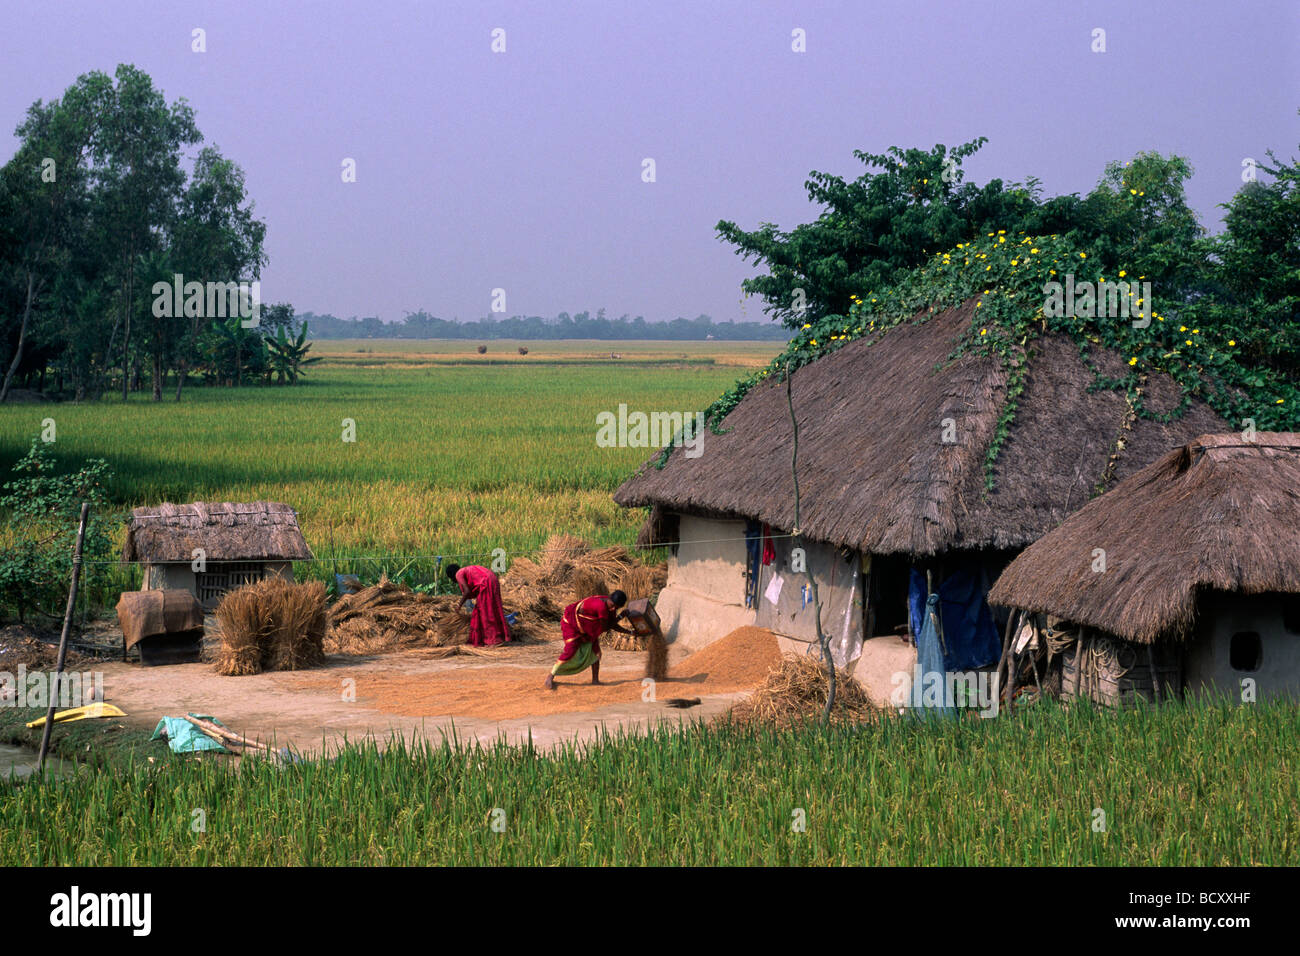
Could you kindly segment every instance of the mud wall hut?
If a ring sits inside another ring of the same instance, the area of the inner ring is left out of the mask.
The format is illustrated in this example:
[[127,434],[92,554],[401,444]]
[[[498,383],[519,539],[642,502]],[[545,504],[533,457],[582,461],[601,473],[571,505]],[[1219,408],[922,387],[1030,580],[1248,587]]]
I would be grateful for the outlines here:
[[[1176,449],[1090,503],[1011,562],[990,592],[991,602],[1050,617],[1076,639],[1064,652],[1063,696],[1082,694],[1104,703],[1212,691],[1242,702],[1270,697],[1300,697],[1300,435],[1292,433],[1206,434]],[[1091,657],[1111,666],[1099,674]]]
[[313,557],[302,535],[294,509],[285,504],[265,501],[246,503],[195,503],[180,505],[168,503],[134,509],[129,520],[123,555],[124,562],[140,562],[143,570],[142,590],[161,589],[181,589],[190,591],[206,609],[213,608],[226,591],[273,575],[292,581],[292,562]]
[[[823,601],[822,626],[838,645],[837,659],[851,667],[875,694],[898,670],[911,670],[916,655],[899,635],[909,632],[917,582],[940,589],[945,616],[968,614],[980,643],[961,662],[988,666],[987,589],[1008,561],[1103,489],[1141,469],[1192,436],[1228,426],[1199,400],[1168,423],[1137,415],[1122,392],[1089,388],[1096,380],[1073,342],[1061,334],[1040,337],[1027,356],[1027,383],[992,467],[985,464],[1007,401],[1006,373],[995,358],[970,352],[949,361],[976,314],[970,302],[847,344],[792,374],[792,397],[798,420],[802,534]],[[737,625],[754,623],[775,629],[792,651],[815,640],[815,621],[793,558],[794,495],[791,474],[791,425],[784,384],[770,380],[751,389],[725,420],[724,435],[705,430],[697,458],[673,453],[661,469],[651,460],[614,493],[618,505],[652,509],[639,543],[664,542],[673,545],[667,588],[659,596],[659,614],[670,637],[694,647],[718,638]],[[1179,387],[1169,376],[1154,373],[1143,385],[1144,407],[1156,414],[1172,411],[1182,399]],[[1125,357],[1098,349],[1089,356],[1100,375],[1123,376]]]

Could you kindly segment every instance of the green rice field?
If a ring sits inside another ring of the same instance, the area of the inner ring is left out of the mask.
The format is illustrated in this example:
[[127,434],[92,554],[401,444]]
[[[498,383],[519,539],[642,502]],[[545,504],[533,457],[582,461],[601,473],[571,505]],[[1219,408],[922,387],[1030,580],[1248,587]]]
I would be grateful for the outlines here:
[[606,739],[588,748],[544,756],[523,748],[472,749],[410,741],[381,752],[370,742],[338,752],[332,760],[283,767],[247,759],[236,771],[217,762],[161,757],[115,773],[80,772],[74,779],[0,790],[0,865],[325,865],[346,864],[693,865],[878,864],[909,865],[1293,865],[1300,856],[1300,782],[1295,742],[1300,725],[1293,705],[1237,707],[1226,703],[1111,712],[1044,704],[1002,718],[927,723],[889,717],[870,725],[778,730],[717,725]]
[[[528,344],[529,355],[518,355],[519,342],[493,341],[481,357],[470,340],[338,340],[317,342],[312,353],[325,356],[298,386],[188,387],[181,402],[152,403],[143,394],[82,404],[34,404],[0,407],[0,472],[18,459],[49,417],[56,423],[55,457],[70,467],[93,456],[107,458],[115,475],[111,496],[121,506],[200,500],[275,500],[293,505],[321,568],[299,568],[299,574],[324,575],[326,563],[366,575],[428,565],[423,556],[535,549],[556,531],[580,535],[595,545],[631,542],[644,515],[616,508],[609,495],[651,453],[650,449],[596,447],[596,415],[626,403],[631,410],[688,412],[701,409],[747,371],[768,361],[781,347],[775,342],[557,342]],[[355,442],[344,441],[345,419],[355,424]],[[92,588],[97,570],[87,567]]]

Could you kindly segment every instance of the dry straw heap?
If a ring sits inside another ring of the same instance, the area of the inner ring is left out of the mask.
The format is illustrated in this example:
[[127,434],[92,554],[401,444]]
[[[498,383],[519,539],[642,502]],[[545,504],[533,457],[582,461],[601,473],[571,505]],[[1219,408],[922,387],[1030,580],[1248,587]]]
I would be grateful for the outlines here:
[[[1185,636],[1195,621],[1198,596],[1207,590],[1251,594],[1271,592],[1300,593],[1300,434],[1259,432],[1249,441],[1239,434],[1205,435],[1175,450],[1092,501],[1010,563],[989,594],[990,603],[1044,613],[1138,643],[1151,644],[1161,638]],[[1098,551],[1104,552],[1105,572],[1097,571]]]
[[[825,664],[809,656],[787,655],[783,657],[779,665],[769,672],[763,684],[749,696],[731,708],[727,716],[740,723],[756,722],[784,726],[822,719],[829,685]],[[869,699],[860,684],[843,671],[837,669],[837,688],[831,718],[832,722],[860,722],[878,717],[881,712]]]
[[[631,599],[654,596],[666,581],[666,567],[647,568],[620,546],[592,550],[584,540],[568,535],[554,535],[547,541],[539,562],[517,557],[500,583],[505,612],[515,615],[516,622],[511,628],[512,640],[524,643],[559,639],[559,619],[568,603],[615,588],[623,589]],[[384,578],[378,584],[340,598],[330,610],[326,649],[331,653],[367,654],[409,649],[464,645],[469,639],[470,618],[457,612],[458,596],[421,594]],[[635,639],[613,634],[620,640],[602,645],[614,649],[644,650]]]
[[228,592],[215,610],[221,641],[216,661],[216,672],[228,676],[257,674],[263,671],[295,670],[319,666],[325,662],[323,643],[327,626],[325,587],[319,582],[293,584],[277,578],[271,578]]

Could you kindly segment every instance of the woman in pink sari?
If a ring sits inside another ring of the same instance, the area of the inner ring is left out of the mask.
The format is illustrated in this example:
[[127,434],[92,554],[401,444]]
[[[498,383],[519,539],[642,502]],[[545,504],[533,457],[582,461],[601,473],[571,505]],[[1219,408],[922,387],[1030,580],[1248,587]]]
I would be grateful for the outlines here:
[[476,646],[503,644],[511,640],[501,597],[499,582],[496,575],[487,568],[479,566],[469,566],[462,568],[455,564],[449,564],[446,569],[447,576],[455,580],[462,595],[457,611],[470,599],[475,601],[471,617],[469,643]]

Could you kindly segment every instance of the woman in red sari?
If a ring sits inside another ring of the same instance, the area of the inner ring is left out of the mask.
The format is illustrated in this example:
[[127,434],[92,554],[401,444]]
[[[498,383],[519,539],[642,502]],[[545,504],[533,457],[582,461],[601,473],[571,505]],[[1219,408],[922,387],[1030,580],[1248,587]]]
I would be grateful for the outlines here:
[[470,598],[475,601],[471,617],[469,643],[476,646],[501,644],[511,641],[501,597],[499,582],[496,575],[487,568],[479,566],[469,566],[462,568],[455,564],[449,564],[446,569],[447,576],[456,581],[462,596],[456,611],[459,611]]
[[598,686],[600,655],[599,637],[610,629],[626,633],[634,632],[617,624],[618,612],[626,602],[626,594],[616,589],[610,596],[596,595],[571,604],[566,607],[561,620],[561,629],[564,640],[564,647],[544,685],[546,689],[555,690],[554,678],[558,675],[576,674],[590,667],[592,671],[591,683]]

